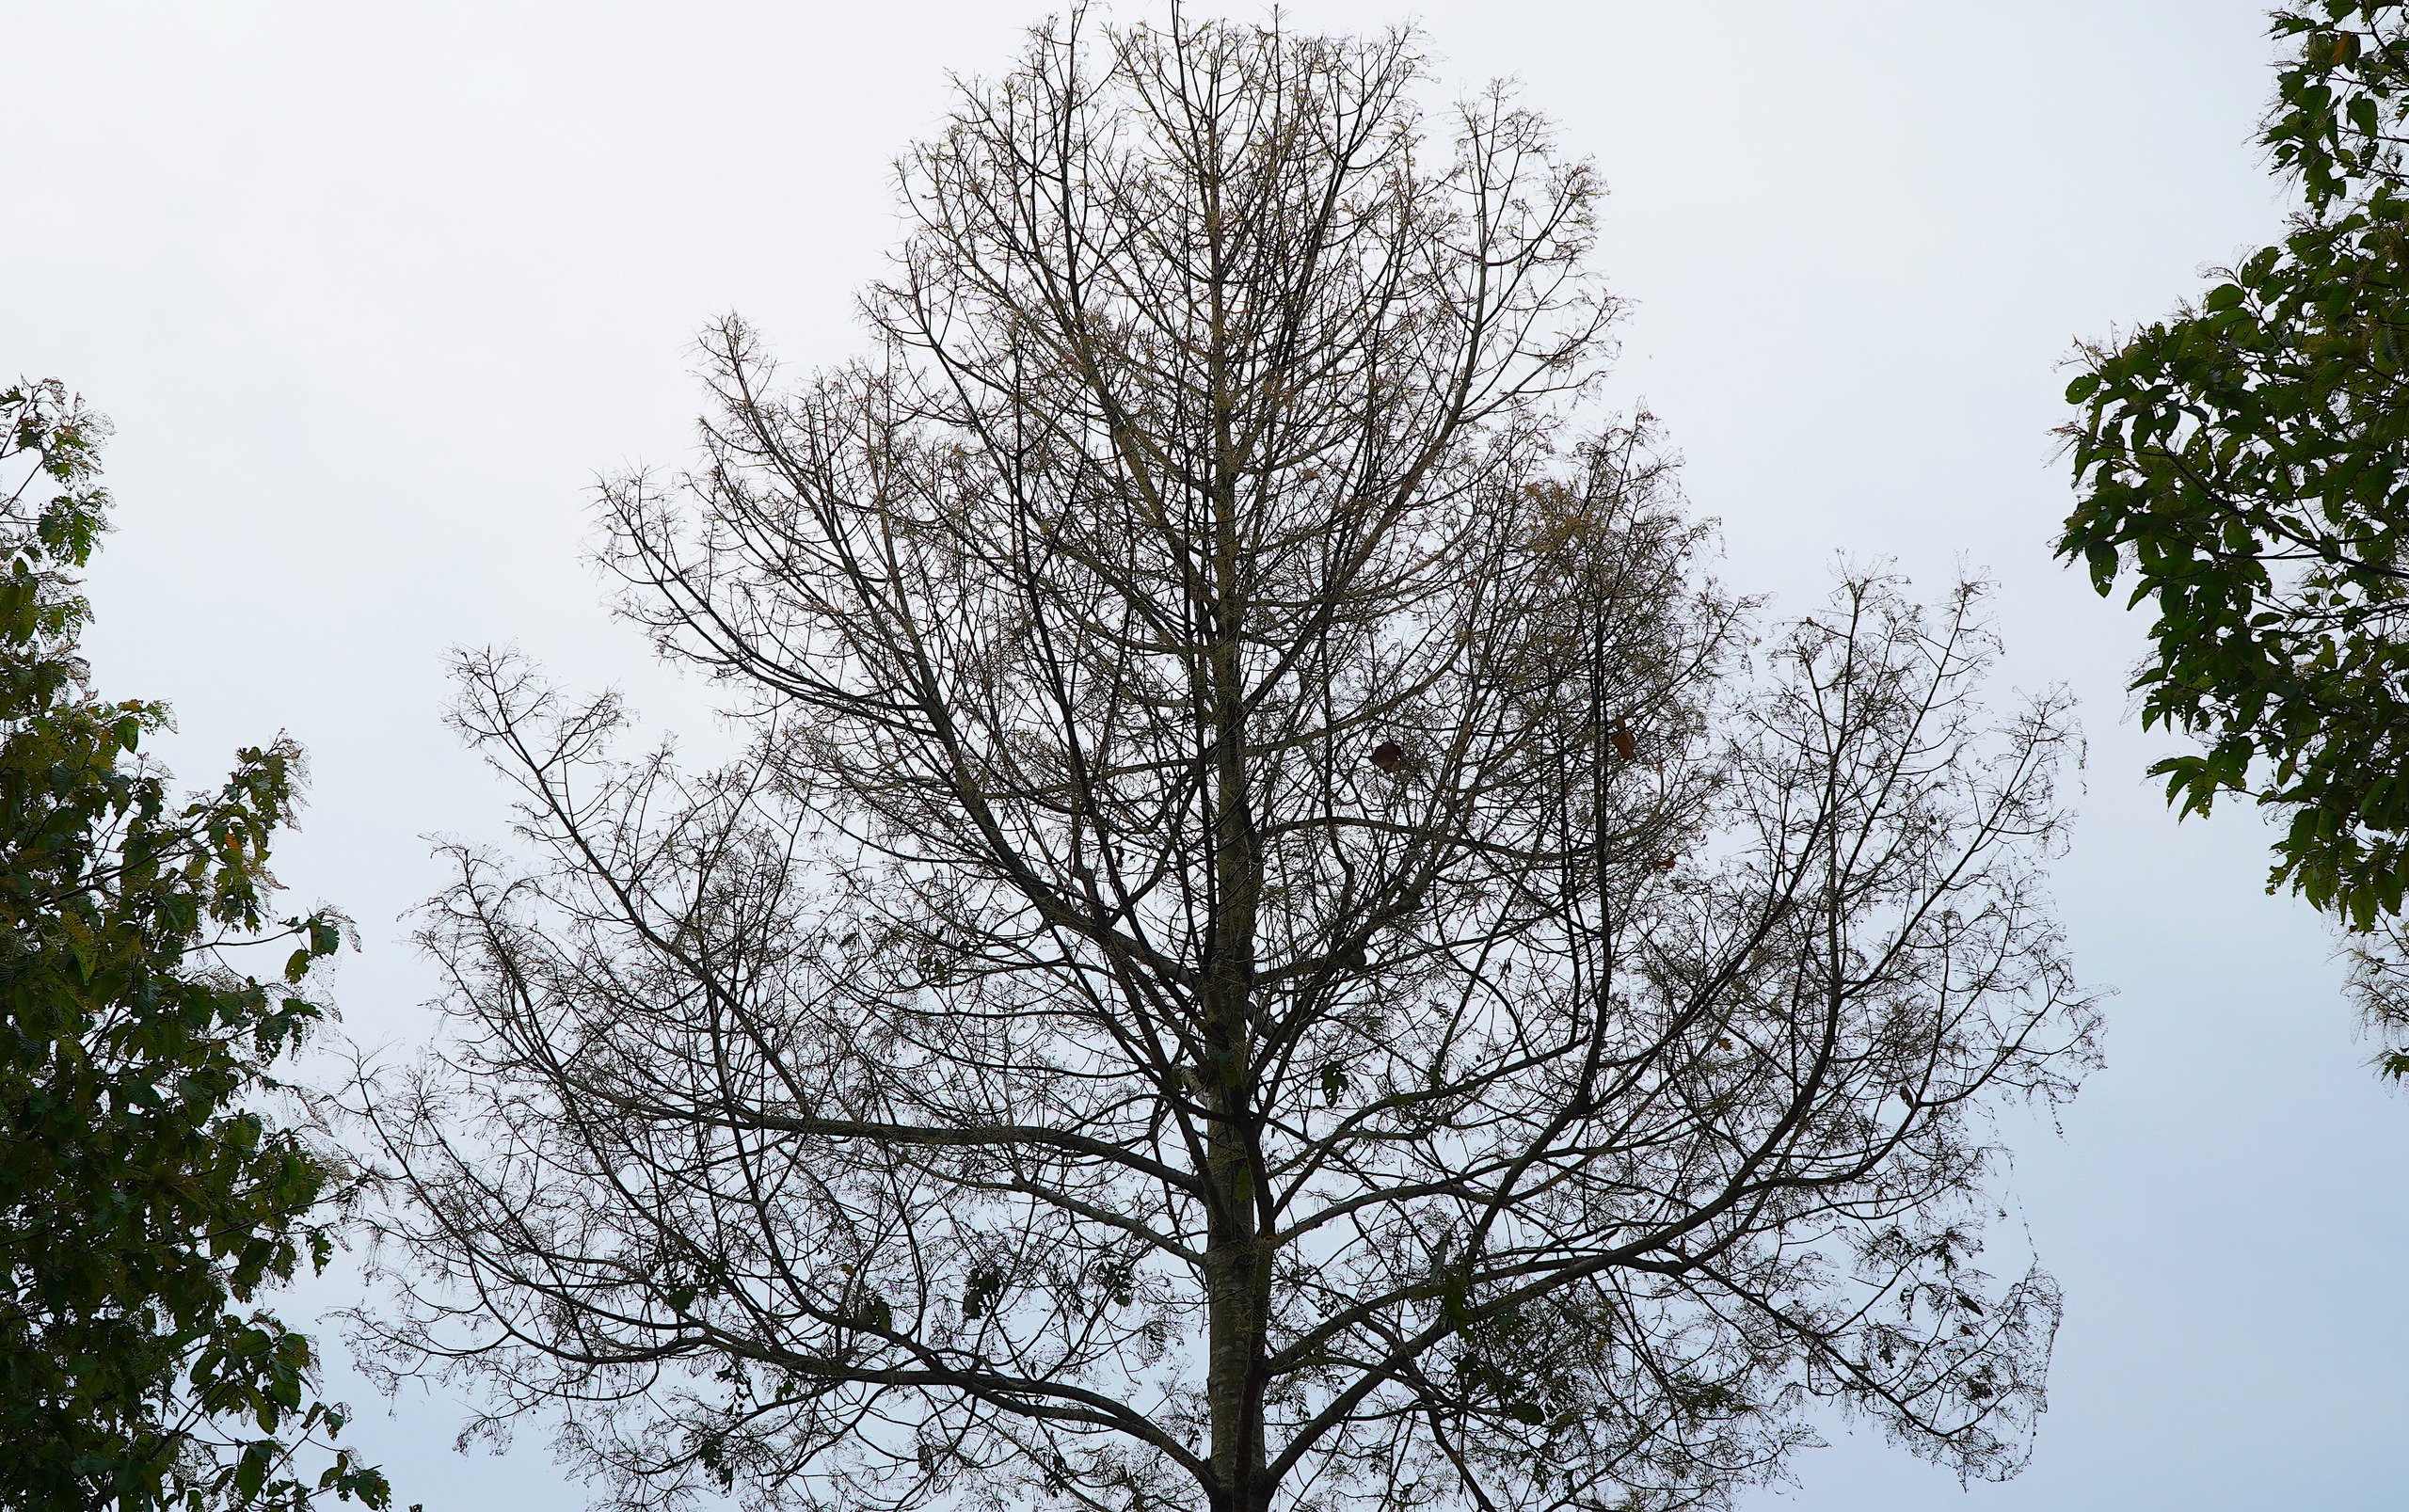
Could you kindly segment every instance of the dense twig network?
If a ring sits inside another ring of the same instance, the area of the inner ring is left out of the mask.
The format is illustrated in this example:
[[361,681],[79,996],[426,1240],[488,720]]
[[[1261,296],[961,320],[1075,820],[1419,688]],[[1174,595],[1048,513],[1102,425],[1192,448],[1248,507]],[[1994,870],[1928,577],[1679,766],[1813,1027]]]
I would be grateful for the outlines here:
[[2055,700],[1992,723],[1974,700],[1990,651],[1970,590],[1928,613],[1867,578],[1746,660],[1747,609],[1712,585],[1644,422],[1571,435],[1614,310],[1584,272],[1595,184],[1506,93],[1473,101],[1433,157],[1410,37],[1339,40],[1230,24],[1102,29],[1074,17],[904,161],[912,236],[868,304],[873,356],[787,388],[738,322],[710,332],[707,465],[665,486],[633,476],[608,489],[609,559],[662,649],[718,676],[752,734],[743,759],[707,774],[611,754],[619,708],[562,697],[512,660],[468,658],[462,724],[524,793],[521,854],[462,848],[424,936],[450,971],[457,1032],[436,1061],[369,1090],[400,1231],[425,1265],[386,1338],[399,1365],[448,1360],[489,1372],[500,1412],[558,1409],[570,1448],[633,1505],[720,1483],[775,1505],[1518,1508],[1695,1505],[1778,1471],[1811,1394],[1846,1397],[1922,1451],[1977,1472],[2012,1465],[2040,1397],[2056,1296],[2044,1276],[1994,1284],[1973,1268],[1997,1098],[2068,1091],[2091,1027],[2036,884],[2062,824],[2050,780],[2071,737]]

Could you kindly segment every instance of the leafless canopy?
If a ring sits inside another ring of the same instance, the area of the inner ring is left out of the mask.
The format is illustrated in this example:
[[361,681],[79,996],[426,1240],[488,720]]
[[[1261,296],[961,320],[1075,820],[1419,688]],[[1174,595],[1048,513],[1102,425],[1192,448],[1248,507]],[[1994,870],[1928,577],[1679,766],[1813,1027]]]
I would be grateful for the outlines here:
[[724,1485],[774,1505],[1182,1507],[1652,1507],[1709,1504],[1779,1469],[1811,1397],[1843,1397],[1919,1451],[1978,1473],[2012,1469],[2035,1413],[2057,1303],[2045,1276],[1995,1284],[1973,1266],[1999,1098],[2069,1091],[2091,1029],[2036,884],[2062,821],[2050,780],[2070,736],[2054,701],[1993,721],[1975,700],[1990,648],[1970,591],[1927,613],[1865,579],[1745,660],[1746,609],[1713,587],[1643,424],[1572,432],[1613,310],[1584,272],[1594,183],[1502,91],[1425,131],[1412,39],[1332,40],[1233,24],[1106,28],[1059,23],[901,165],[913,233],[867,306],[874,356],[789,387],[733,320],[710,333],[707,466],[665,487],[630,476],[605,494],[627,612],[723,683],[751,735],[744,758],[707,775],[611,754],[614,703],[567,701],[507,659],[469,658],[462,723],[525,795],[516,857],[463,847],[424,937],[450,972],[456,1033],[418,1073],[362,1089],[418,1277],[384,1334],[397,1360],[487,1371],[501,1412],[556,1410],[569,1448],[631,1504]]

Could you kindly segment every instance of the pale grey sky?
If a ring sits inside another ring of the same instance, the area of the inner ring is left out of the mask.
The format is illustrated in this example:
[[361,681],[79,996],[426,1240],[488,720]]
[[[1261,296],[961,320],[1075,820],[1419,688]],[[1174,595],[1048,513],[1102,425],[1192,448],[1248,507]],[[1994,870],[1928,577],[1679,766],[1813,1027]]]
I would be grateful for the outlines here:
[[[2056,1130],[2017,1129],[2020,1217],[2068,1295],[2048,1418],[2025,1476],[1970,1489],[1843,1425],[1762,1509],[2395,1508],[2409,1415],[2409,1106],[2363,1070],[2324,931],[2295,904],[2262,895],[2264,836],[2246,814],[2178,827],[2138,774],[2159,746],[2127,723],[2122,684],[2141,631],[2050,560],[2045,543],[2068,497],[2050,437],[2071,342],[2158,314],[2196,285],[2195,270],[2273,235],[2282,206],[2247,139],[2270,83],[2260,5],[2244,0],[1295,0],[1297,26],[1361,30],[1417,17],[1451,82],[1514,74],[1610,183],[1600,263],[1634,305],[1613,393],[1650,402],[1684,454],[1695,505],[1725,521],[1730,581],[1798,608],[1822,592],[1832,552],[1891,558],[1936,587],[1961,558],[1996,573],[2015,682],[2075,687],[2092,742],[2083,820],[2056,883],[2085,976],[2114,986],[2104,1070]],[[893,239],[887,161],[944,109],[947,73],[1001,69],[1044,0],[630,4],[40,4],[0,3],[11,149],[0,215],[0,374],[58,374],[117,419],[118,527],[92,579],[103,688],[176,704],[178,772],[207,780],[235,745],[290,728],[314,754],[314,805],[278,866],[298,893],[345,905],[367,937],[338,986],[354,1034],[407,1045],[433,984],[397,916],[438,883],[422,834],[498,835],[500,798],[439,726],[447,645],[515,640],[573,682],[618,682],[660,723],[708,735],[705,696],[649,667],[580,563],[586,488],[595,471],[685,458],[690,338],[709,315],[742,310],[797,368],[853,352],[851,295]],[[362,1444],[430,1508],[582,1506],[534,1432],[501,1460],[451,1454],[458,1409],[439,1393],[386,1406],[348,1377]]]

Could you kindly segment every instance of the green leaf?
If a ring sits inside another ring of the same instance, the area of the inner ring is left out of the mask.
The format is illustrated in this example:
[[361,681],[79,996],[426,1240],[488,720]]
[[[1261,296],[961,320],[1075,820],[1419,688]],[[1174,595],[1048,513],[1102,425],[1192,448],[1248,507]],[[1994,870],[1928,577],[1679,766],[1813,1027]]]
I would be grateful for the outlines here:
[[[0,1144],[0,1506],[207,1512],[245,1504],[300,1512],[312,1503],[296,1461],[313,1426],[338,1421],[310,1400],[310,1342],[264,1311],[242,1312],[256,1290],[291,1280],[304,1238],[320,1256],[330,1245],[313,1220],[333,1179],[319,1158],[256,1109],[318,1009],[231,972],[198,948],[203,920],[227,946],[266,942],[257,926],[269,839],[290,813],[295,749],[285,741],[247,753],[218,795],[172,812],[164,775],[120,764],[160,717],[152,705],[101,699],[76,643],[88,613],[72,579],[105,523],[94,447],[104,427],[53,384],[0,389],[0,457],[30,451],[63,493],[32,520],[0,517],[0,885],[11,900],[9,969],[0,979],[0,1097],[14,1132]],[[349,1465],[326,1488],[384,1506],[382,1477]],[[339,931],[329,918],[307,941],[330,950]],[[304,948],[285,961],[291,977],[323,951]]]
[[2277,99],[2263,138],[2285,171],[2298,175],[2310,207],[2282,241],[2256,250],[2203,296],[2199,314],[2143,326],[2109,350],[2080,355],[2102,389],[2068,388],[2069,403],[2097,399],[2082,425],[2066,427],[2077,495],[2056,549],[2152,621],[2149,657],[2135,676],[2144,725],[2185,736],[2194,752],[2153,766],[2178,814],[2209,815],[2224,794],[2246,794],[2279,822],[2269,888],[2290,890],[2349,931],[2373,931],[2409,900],[2409,792],[2398,779],[2399,751],[2409,746],[2409,703],[2398,692],[2409,657],[2409,602],[2398,590],[2409,520],[2409,387],[2401,382],[2409,313],[2409,183],[2399,157],[2375,138],[2401,134],[2409,103],[2409,8],[2391,0],[2334,0],[2321,10],[2279,9],[2274,31],[2303,38],[2302,63],[2277,72]]

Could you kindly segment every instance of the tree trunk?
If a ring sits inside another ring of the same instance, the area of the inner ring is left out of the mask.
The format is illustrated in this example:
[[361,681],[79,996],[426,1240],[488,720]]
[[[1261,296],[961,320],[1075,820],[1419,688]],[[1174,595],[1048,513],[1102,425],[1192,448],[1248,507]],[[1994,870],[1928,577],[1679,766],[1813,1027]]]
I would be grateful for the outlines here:
[[1208,1395],[1215,1512],[1261,1512],[1269,1501],[1261,1408],[1264,1314],[1268,1298],[1267,1269],[1253,1222],[1251,1169],[1238,1119],[1243,1115],[1224,1102],[1225,1121],[1216,1125],[1212,1142],[1216,1197],[1227,1215],[1215,1222],[1206,1255],[1208,1326]]
[[1208,637],[1206,676],[1212,714],[1214,779],[1213,897],[1204,962],[1205,1030],[1215,1058],[1207,1102],[1214,1111],[1207,1141],[1208,1186],[1212,1194],[1206,1253],[1208,1395],[1216,1512],[1263,1512],[1269,1501],[1262,1416],[1269,1270],[1267,1241],[1258,1218],[1257,1090],[1253,1084],[1253,987],[1257,922],[1264,869],[1247,771],[1246,688],[1240,638],[1247,611],[1229,398],[1217,364],[1214,386],[1218,418],[1211,592],[1199,626]]

